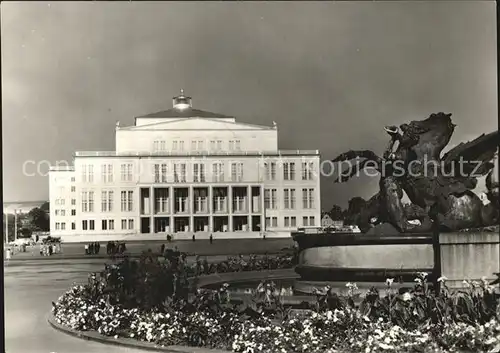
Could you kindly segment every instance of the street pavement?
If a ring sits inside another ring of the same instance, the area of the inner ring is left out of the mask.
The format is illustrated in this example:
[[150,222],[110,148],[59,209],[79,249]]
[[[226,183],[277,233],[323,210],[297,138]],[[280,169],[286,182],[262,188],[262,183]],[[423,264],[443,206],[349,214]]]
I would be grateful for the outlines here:
[[71,287],[73,283],[86,283],[89,272],[101,270],[104,262],[90,259],[85,261],[70,262],[63,260],[44,261],[34,260],[29,263],[4,266],[4,294],[5,332],[5,353],[89,353],[122,352],[137,353],[145,351],[114,346],[110,346],[73,337],[55,330],[47,322],[47,315],[51,309],[51,302],[56,301],[61,294]]
[[[215,240],[212,244],[207,240],[196,240],[195,242],[186,240],[179,240],[170,242],[154,241],[136,241],[126,243],[127,253],[134,255],[138,255],[144,251],[151,250],[158,253],[162,244],[171,249],[177,247],[179,251],[192,254],[205,255],[225,255],[279,253],[282,249],[293,247],[294,241],[290,238],[276,238],[274,239],[245,239]],[[101,246],[99,255],[85,255],[84,244],[78,243],[66,243],[62,245],[62,253],[54,254],[49,257],[40,255],[39,250],[39,245],[32,247],[27,247],[26,252],[19,252],[18,247],[12,257],[11,261],[31,259],[73,259],[95,257],[107,258],[106,251],[106,243],[101,243]]]

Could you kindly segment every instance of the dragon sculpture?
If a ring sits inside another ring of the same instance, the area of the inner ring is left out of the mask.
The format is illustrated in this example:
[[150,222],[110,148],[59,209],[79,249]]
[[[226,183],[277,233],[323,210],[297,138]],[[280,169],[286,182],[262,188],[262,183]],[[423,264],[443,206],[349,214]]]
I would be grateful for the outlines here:
[[[332,162],[342,162],[356,160],[335,182],[345,182],[365,168],[374,168],[380,173],[379,192],[367,201],[357,198],[356,203],[348,206],[357,211],[353,221],[365,232],[380,225],[389,223],[399,232],[428,232],[437,221],[440,231],[451,231],[495,225],[499,223],[498,181],[493,181],[494,165],[493,161],[498,151],[498,131],[482,135],[472,141],[458,145],[443,155],[443,150],[448,144],[456,126],[451,120],[451,114],[439,113],[430,115],[426,120],[415,121],[399,126],[389,126],[384,128],[391,138],[389,145],[383,155],[379,156],[370,150],[351,150],[336,157]],[[490,202],[487,206],[472,190],[476,187],[478,178],[486,176],[487,195]],[[404,205],[402,201],[404,191],[412,204]]]

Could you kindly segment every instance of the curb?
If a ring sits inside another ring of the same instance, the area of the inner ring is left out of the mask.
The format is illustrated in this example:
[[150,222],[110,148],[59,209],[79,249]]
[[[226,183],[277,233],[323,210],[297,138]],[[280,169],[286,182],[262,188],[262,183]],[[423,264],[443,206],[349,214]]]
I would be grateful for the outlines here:
[[109,345],[119,346],[144,350],[145,351],[172,353],[229,353],[229,351],[205,348],[182,346],[159,346],[153,343],[145,342],[129,338],[122,338],[114,339],[114,338],[102,335],[95,331],[77,331],[64,326],[58,323],[50,311],[47,317],[47,321],[52,328],[63,333],[77,338]]

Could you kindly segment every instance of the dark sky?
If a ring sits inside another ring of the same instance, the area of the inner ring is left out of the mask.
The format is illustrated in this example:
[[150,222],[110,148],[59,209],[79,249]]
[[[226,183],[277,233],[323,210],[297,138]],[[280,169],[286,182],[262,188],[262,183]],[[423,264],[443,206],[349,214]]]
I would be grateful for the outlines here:
[[[5,202],[48,199],[48,177],[23,175],[23,165],[27,160],[39,164],[42,174],[48,170],[46,161],[70,161],[74,150],[114,150],[114,124],[118,119],[125,125],[133,124],[133,116],[171,108],[171,98],[182,88],[192,96],[195,108],[237,116],[240,121],[269,125],[278,122],[280,149],[319,149],[324,160],[352,148],[382,151],[388,140],[382,126],[426,117],[433,112],[451,112],[457,127],[452,144],[497,129],[496,3],[490,1],[392,2],[188,2],[104,2],[58,3],[4,2],[1,10],[2,44],[3,173]],[[370,197],[376,190],[378,178],[362,178],[336,186],[328,178],[322,181],[322,206],[328,209],[334,202],[343,205],[353,196]],[[31,165],[27,171],[31,173],[36,169]]]

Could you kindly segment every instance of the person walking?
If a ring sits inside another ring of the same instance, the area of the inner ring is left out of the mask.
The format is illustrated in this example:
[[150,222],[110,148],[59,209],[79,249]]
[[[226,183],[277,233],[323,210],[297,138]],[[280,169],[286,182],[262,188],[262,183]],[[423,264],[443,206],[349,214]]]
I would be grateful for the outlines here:
[[194,243],[196,239],[195,238],[195,234],[193,234],[192,236],[192,240]]
[[6,259],[7,265],[8,265],[11,258],[11,249],[9,248],[7,248],[6,253]]

